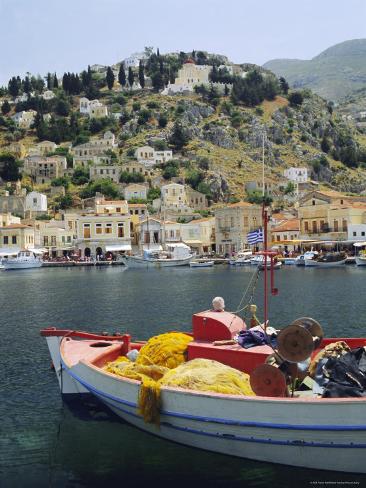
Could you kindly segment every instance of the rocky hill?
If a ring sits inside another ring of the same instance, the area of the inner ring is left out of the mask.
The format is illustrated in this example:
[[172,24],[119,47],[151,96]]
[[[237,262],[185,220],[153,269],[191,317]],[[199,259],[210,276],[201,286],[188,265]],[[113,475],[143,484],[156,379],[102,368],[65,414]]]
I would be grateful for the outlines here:
[[[136,147],[148,144],[160,149],[170,147],[174,152],[174,161],[155,168],[154,178],[147,180],[151,188],[160,177],[164,181],[181,181],[206,194],[213,203],[249,197],[244,188],[247,182],[262,179],[262,143],[264,138],[266,170],[267,179],[278,186],[277,197],[279,204],[289,191],[283,177],[283,170],[291,166],[308,166],[312,178],[329,187],[346,192],[361,192],[366,190],[366,155],[364,135],[346,121],[323,99],[309,91],[288,93],[272,74],[254,66],[243,65],[247,71],[246,77],[234,78],[232,91],[218,92],[212,85],[198,89],[195,93],[171,96],[163,95],[150,87],[136,89],[122,88],[116,79],[110,89],[106,85],[105,74],[91,73],[89,81],[83,73],[79,78],[86,79],[87,86],[80,85],[78,94],[70,93],[71,88],[51,87],[55,96],[50,102],[40,104],[36,94],[25,102],[19,102],[0,118],[0,153],[7,153],[16,141],[28,149],[40,140],[51,140],[62,145],[61,152],[71,160],[69,148],[92,139],[102,137],[105,130],[112,130],[119,144],[112,161],[122,166],[133,158]],[[79,98],[91,92],[109,109],[109,116],[101,119],[92,119],[79,113]],[[87,196],[101,186],[88,184],[88,174],[82,174],[67,182],[67,195],[74,198]],[[27,130],[17,128],[11,119],[16,110],[34,108],[38,111],[34,126]],[[31,187],[32,183],[24,177],[23,184]],[[9,99],[9,95],[5,93],[0,104]],[[70,205],[73,198],[68,198],[63,205]],[[45,122],[44,112],[51,113]],[[118,187],[111,194],[118,195]],[[47,188],[39,187],[44,192]]]
[[311,60],[287,59],[277,59],[269,61],[263,65],[264,67],[274,72],[276,75],[285,77],[293,88],[309,88],[326,99],[335,101],[345,97],[364,87],[366,82],[366,39],[357,39],[343,42],[327,49]]

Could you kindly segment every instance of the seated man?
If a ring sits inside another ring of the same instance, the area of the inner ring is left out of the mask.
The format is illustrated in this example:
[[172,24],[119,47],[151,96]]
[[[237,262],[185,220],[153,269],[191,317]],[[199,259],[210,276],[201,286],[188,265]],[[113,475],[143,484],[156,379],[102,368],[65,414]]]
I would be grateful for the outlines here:
[[223,298],[221,297],[215,297],[212,301],[213,310],[219,312],[223,312],[225,308],[225,303]]

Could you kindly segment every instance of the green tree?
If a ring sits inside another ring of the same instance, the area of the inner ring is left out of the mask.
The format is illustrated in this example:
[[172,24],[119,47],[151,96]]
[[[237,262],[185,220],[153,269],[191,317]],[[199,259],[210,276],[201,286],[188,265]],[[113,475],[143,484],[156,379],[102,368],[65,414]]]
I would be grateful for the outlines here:
[[159,117],[158,121],[160,129],[161,128],[165,128],[168,122],[168,119],[166,115],[165,114],[161,114]]
[[10,105],[8,101],[9,100],[5,100],[2,105],[1,108],[2,114],[5,115],[9,113],[11,109]]
[[66,194],[57,198],[57,208],[61,209],[65,209],[73,206],[73,199],[71,194],[67,193]]
[[68,177],[67,176],[63,176],[63,177],[54,178],[51,182],[51,186],[55,187],[59,187],[63,186],[66,190],[69,188],[70,181]]
[[152,187],[150,188],[149,189],[147,195],[147,199],[150,203],[151,202],[155,199],[160,198],[161,194],[161,190],[158,188]]
[[323,136],[321,143],[321,148],[323,152],[328,153],[331,147],[329,141],[326,136]]
[[164,79],[162,73],[159,72],[161,71],[156,71],[151,77],[152,85],[155,91],[158,92],[164,88]]
[[145,87],[145,81],[144,70],[144,66],[141,60],[139,63],[139,74],[138,72],[139,79],[139,83],[142,89]]
[[134,81],[135,76],[131,67],[129,67],[128,72],[128,79],[129,87],[132,89]]
[[56,73],[54,73],[53,81],[53,85],[54,89],[57,89],[59,87],[58,80]]
[[140,173],[133,173],[126,171],[122,171],[120,177],[120,182],[123,183],[140,183],[145,181],[145,180],[144,176]]
[[6,181],[18,181],[21,177],[20,169],[21,167],[21,162],[14,157],[14,155],[8,153],[0,154],[0,167],[2,167],[0,174],[1,178]]
[[301,92],[299,91],[295,91],[291,93],[290,94],[288,98],[288,99],[291,106],[296,107],[302,105],[304,98]]
[[74,171],[72,178],[72,183],[79,186],[89,182],[89,169],[81,166],[77,166]]
[[108,67],[107,69],[106,78],[107,85],[109,90],[111,90],[112,89],[114,84],[115,78],[114,74],[111,68],[112,67]]
[[177,150],[181,150],[184,146],[188,144],[189,140],[189,137],[187,132],[179,121],[176,121],[174,125],[172,133],[169,141],[172,146]]
[[56,103],[55,112],[58,115],[66,117],[69,115],[70,111],[70,106],[68,102],[63,98],[59,98]]
[[123,88],[126,86],[126,77],[124,63],[121,63],[119,70],[118,76],[118,80],[120,84]]
[[287,95],[289,90],[289,85],[284,77],[280,77],[279,80],[281,90],[283,94]]

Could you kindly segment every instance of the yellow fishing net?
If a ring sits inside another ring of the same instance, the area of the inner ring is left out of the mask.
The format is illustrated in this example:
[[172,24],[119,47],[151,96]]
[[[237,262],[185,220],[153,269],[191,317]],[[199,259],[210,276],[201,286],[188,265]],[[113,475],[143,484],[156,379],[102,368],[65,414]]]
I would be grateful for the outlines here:
[[115,361],[107,363],[104,369],[114,374],[141,381],[138,403],[139,410],[143,417],[145,422],[159,423],[160,405],[160,386],[171,386],[200,391],[208,391],[225,394],[242,395],[254,395],[250,385],[248,375],[216,361],[205,359],[195,359],[185,363],[187,346],[193,337],[180,333],[167,333],[152,338],[141,348],[136,362],[131,362],[125,357],[120,357]]
[[186,361],[186,354],[188,343],[192,341],[192,337],[186,334],[177,332],[172,332],[170,333],[166,333],[150,338],[146,344],[141,348],[136,361],[137,364],[148,365],[157,365],[166,367],[171,369],[176,367]]
[[172,386],[194,390],[203,391],[208,391],[225,394],[240,395],[254,395],[249,382],[249,375],[216,361],[207,359],[200,359],[198,358],[181,365],[174,369],[167,372],[160,381],[161,386]]

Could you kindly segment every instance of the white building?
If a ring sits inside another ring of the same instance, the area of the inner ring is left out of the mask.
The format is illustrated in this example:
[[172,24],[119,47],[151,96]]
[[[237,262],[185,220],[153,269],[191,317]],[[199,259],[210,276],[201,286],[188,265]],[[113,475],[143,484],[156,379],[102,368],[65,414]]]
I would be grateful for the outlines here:
[[304,183],[308,181],[308,169],[305,167],[290,167],[284,171],[284,175],[287,179],[296,183]]
[[142,61],[147,59],[147,57],[145,53],[133,53],[128,57],[123,60],[124,66],[127,71],[129,67],[134,68],[138,68],[140,63],[140,61]]
[[41,193],[34,191],[32,191],[26,195],[25,202],[25,208],[26,212],[28,210],[32,212],[47,212],[47,196]]
[[34,122],[37,112],[33,110],[30,110],[26,111],[22,111],[17,113],[11,117],[17,125],[21,128],[25,129],[29,129],[32,125]]
[[93,164],[107,164],[111,162],[111,156],[106,155],[106,151],[112,150],[117,146],[114,134],[110,131],[105,131],[103,138],[90,140],[89,142],[82,144],[73,147],[71,151],[73,155],[73,167],[80,165],[83,166],[87,166],[90,161]]
[[148,166],[152,166],[157,164],[165,163],[173,158],[173,153],[171,150],[157,151],[152,147],[148,146],[144,146],[138,148],[135,153],[136,159],[140,162]]
[[115,183],[119,183],[119,180],[121,172],[121,166],[106,165],[101,166],[90,166],[89,170],[90,178],[91,180],[102,179],[109,179]]
[[58,146],[54,142],[48,141],[42,141],[29,149],[28,154],[30,156],[44,156],[48,154],[49,153],[54,153]]
[[348,224],[347,228],[348,230],[348,234],[347,239],[350,241],[366,241],[366,224]]
[[166,89],[161,94],[169,94],[189,92],[193,92],[195,86],[209,83],[209,75],[212,69],[212,66],[204,65],[197,65],[191,58],[184,63],[182,68],[178,72],[178,76],[175,80],[174,84],[169,83]]
[[107,107],[96,99],[91,101],[85,97],[81,97],[79,103],[79,109],[81,114],[85,114],[92,118],[100,118],[108,116],[108,111]]

